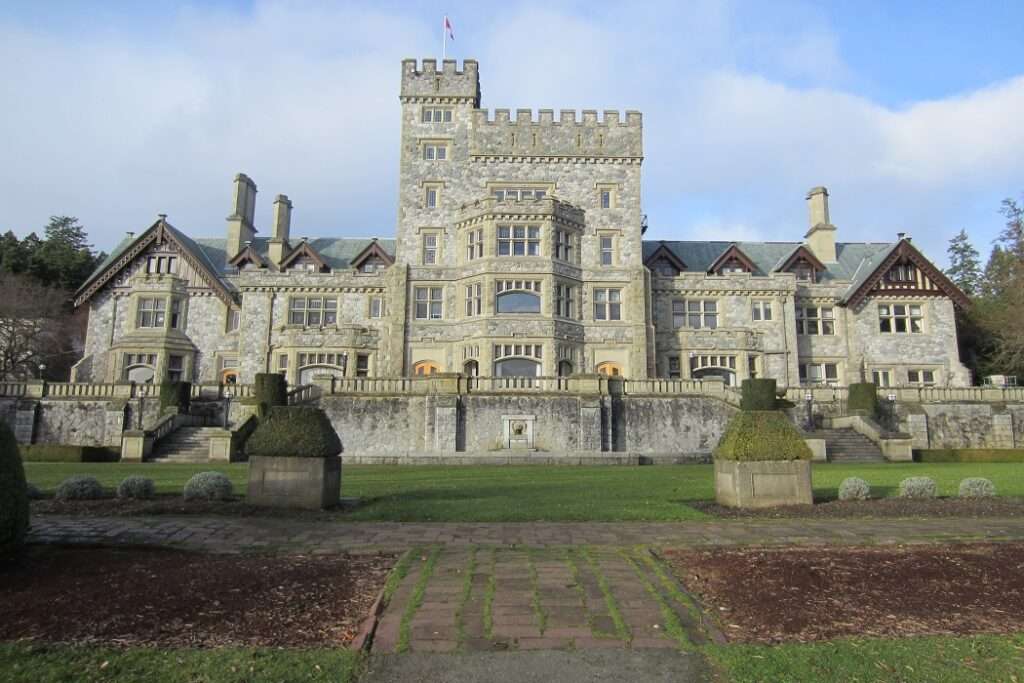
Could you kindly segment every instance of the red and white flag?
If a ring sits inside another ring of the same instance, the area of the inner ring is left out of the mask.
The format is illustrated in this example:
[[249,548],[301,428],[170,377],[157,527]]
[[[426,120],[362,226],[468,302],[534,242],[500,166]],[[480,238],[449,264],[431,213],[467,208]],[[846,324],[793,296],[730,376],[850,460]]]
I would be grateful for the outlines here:
[[444,29],[448,38],[454,41],[455,39],[453,28],[449,19],[446,14],[444,17]]

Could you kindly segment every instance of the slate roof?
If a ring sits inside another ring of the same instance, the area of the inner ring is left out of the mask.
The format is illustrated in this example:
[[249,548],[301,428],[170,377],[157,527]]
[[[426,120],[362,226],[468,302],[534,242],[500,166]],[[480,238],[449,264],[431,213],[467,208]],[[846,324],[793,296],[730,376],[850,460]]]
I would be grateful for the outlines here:
[[[643,241],[644,262],[662,245],[685,263],[689,272],[704,273],[731,245],[735,245],[758,267],[754,275],[765,276],[779,268],[804,242],[743,242],[715,241]],[[840,242],[836,244],[837,254],[837,263],[825,264],[827,270],[821,274],[821,281],[853,281],[857,278],[866,278],[897,245],[890,243],[846,243]]]

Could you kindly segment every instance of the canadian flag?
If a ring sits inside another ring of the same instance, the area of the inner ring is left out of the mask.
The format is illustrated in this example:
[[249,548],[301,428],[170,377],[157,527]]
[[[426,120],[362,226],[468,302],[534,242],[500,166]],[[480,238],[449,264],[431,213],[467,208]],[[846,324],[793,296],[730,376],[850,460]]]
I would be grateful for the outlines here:
[[449,19],[446,14],[444,17],[444,29],[450,39],[454,41],[455,39],[453,28]]

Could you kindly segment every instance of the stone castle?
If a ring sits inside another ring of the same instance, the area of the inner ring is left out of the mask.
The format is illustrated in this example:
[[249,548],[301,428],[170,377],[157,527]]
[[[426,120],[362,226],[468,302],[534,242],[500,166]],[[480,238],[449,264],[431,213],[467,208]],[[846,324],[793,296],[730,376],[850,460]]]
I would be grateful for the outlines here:
[[810,217],[801,242],[647,241],[641,204],[642,120],[640,112],[507,111],[482,109],[477,62],[402,62],[400,100],[402,115],[397,237],[393,239],[294,238],[289,197],[277,194],[269,235],[260,235],[254,224],[256,184],[243,173],[235,177],[233,206],[223,238],[191,237],[162,216],[145,230],[124,240],[76,294],[76,305],[89,307],[88,341],[71,381],[101,383],[188,380],[200,383],[250,383],[257,372],[281,372],[294,384],[308,384],[314,376],[395,377],[449,373],[480,377],[530,378],[593,374],[633,378],[719,379],[732,386],[749,377],[773,377],[784,387],[845,384],[872,378],[881,386],[969,386],[970,375],[958,359],[954,310],[967,299],[903,234],[893,243],[840,242],[830,220],[827,189],[814,187],[807,196]]

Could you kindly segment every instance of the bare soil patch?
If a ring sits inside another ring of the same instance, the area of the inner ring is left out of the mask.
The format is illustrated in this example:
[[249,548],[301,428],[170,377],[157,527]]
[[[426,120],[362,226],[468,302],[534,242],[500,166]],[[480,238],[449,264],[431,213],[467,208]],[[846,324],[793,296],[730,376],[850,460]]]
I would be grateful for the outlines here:
[[685,586],[698,596],[706,610],[719,620],[721,629],[731,641],[744,642],[816,641],[846,636],[886,637],[947,634],[1012,633],[1024,631],[1024,544],[974,544],[970,545],[849,548],[721,549],[702,551],[668,551],[666,557]]
[[712,501],[690,502],[690,506],[704,513],[723,518],[753,519],[758,518],[919,518],[950,517],[1014,517],[1024,515],[1024,498],[994,497],[981,499],[944,498],[924,499],[889,498],[864,501],[828,501],[818,502],[813,505],[796,505],[762,509],[739,509],[722,506]]
[[387,555],[332,556],[220,556],[168,550],[46,547],[33,549],[21,564],[0,569],[0,640],[28,639],[42,641],[167,647],[224,646],[284,647],[345,646],[353,639],[381,589],[395,557]]

